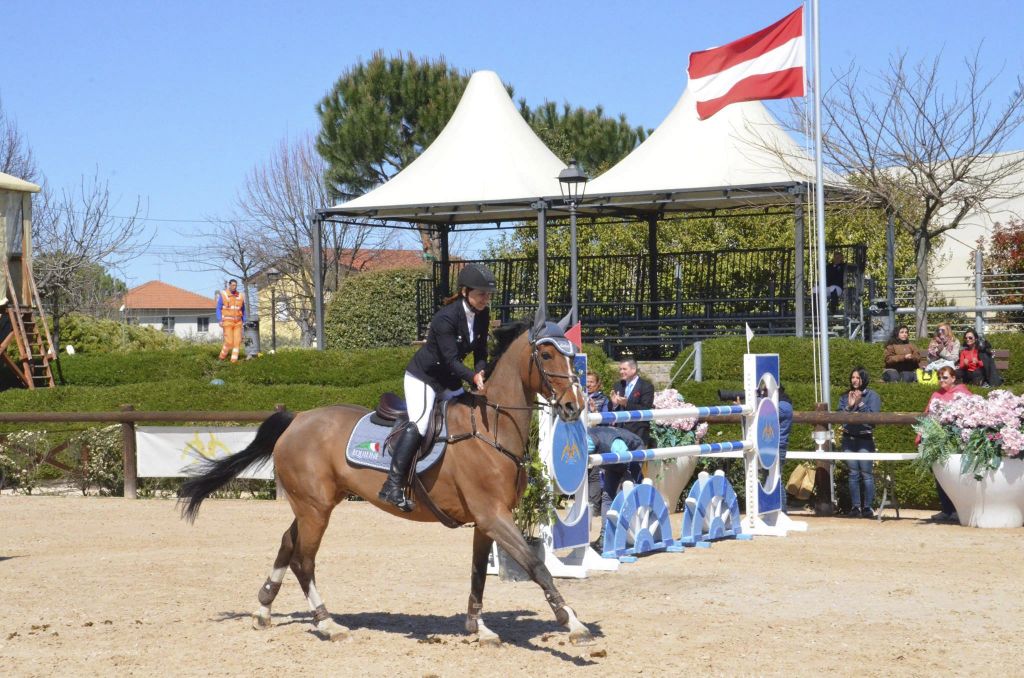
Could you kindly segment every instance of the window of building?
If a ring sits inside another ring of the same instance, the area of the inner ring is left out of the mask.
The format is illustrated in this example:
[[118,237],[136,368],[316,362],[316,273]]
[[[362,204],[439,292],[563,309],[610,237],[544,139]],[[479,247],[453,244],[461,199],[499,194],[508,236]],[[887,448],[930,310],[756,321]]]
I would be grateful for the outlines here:
[[209,317],[197,317],[197,333],[208,333],[209,329]]
[[167,332],[173,332],[175,328],[175,317],[171,316],[163,316],[161,319],[161,327],[162,331]]

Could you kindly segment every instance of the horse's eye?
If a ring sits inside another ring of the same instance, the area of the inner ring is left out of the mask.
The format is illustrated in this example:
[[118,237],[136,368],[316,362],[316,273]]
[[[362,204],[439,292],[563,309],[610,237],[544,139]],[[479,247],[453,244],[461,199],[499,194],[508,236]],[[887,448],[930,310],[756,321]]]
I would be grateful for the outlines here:
[[549,353],[542,353],[541,355],[542,359],[546,361],[552,359],[552,355]]

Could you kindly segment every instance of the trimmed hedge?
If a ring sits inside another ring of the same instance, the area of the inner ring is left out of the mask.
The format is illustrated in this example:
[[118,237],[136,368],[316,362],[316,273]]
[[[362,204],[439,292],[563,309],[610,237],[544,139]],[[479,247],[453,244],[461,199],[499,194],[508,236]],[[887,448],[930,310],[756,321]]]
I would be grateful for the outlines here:
[[328,306],[324,323],[325,346],[335,349],[361,349],[391,346],[407,346],[417,338],[416,315],[416,281],[428,275],[426,268],[410,268],[367,272],[346,277]]
[[[791,337],[755,337],[751,343],[751,351],[759,353],[778,353],[780,357],[782,382],[787,385],[797,382],[814,384],[814,346],[811,339]],[[883,367],[884,345],[844,339],[832,338],[829,342],[832,386],[843,388],[848,384],[849,373],[854,367],[865,366],[875,385],[881,383],[881,374]],[[706,379],[742,381],[742,355],[747,351],[744,337],[726,337],[703,342],[703,374]],[[995,349],[1010,349],[1010,368],[1002,375],[1006,384],[1024,384],[1024,335],[1018,333],[992,334],[987,337]],[[683,372],[673,384],[678,387],[686,376]],[[686,357],[682,353],[676,360],[674,370]],[[913,342],[924,350],[927,346],[927,341]]]
[[193,346],[174,351],[139,351],[122,353],[64,356],[60,358],[59,374],[68,386],[112,386],[186,379],[197,380],[204,384],[217,377],[231,383],[258,385],[305,384],[340,386],[357,386],[361,384],[401,378],[414,349],[409,347],[352,351],[318,351],[306,349],[283,349],[274,354],[264,354],[258,358],[233,364],[217,360],[218,347]]

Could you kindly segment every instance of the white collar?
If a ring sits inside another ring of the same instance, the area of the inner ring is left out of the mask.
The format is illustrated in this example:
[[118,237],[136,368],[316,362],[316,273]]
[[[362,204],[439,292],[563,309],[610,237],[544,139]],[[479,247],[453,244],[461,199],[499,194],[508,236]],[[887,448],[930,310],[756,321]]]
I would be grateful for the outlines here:
[[463,298],[463,302],[465,313],[471,326],[475,318],[476,312],[467,301]]

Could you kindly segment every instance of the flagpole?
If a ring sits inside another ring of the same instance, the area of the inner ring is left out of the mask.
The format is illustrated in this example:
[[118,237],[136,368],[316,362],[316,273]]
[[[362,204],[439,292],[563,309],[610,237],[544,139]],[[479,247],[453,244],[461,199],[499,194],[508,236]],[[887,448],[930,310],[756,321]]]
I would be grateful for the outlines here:
[[820,391],[820,401],[830,409],[830,376],[828,323],[826,289],[826,264],[822,142],[821,114],[820,61],[820,41],[819,0],[811,0],[812,12],[811,26],[814,105],[815,178],[815,217],[817,237],[817,261],[818,267],[817,298],[819,325],[819,339],[821,376]]

